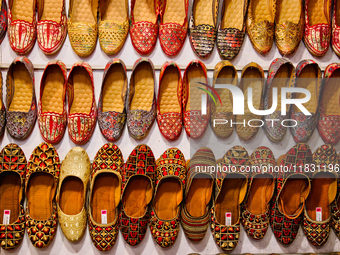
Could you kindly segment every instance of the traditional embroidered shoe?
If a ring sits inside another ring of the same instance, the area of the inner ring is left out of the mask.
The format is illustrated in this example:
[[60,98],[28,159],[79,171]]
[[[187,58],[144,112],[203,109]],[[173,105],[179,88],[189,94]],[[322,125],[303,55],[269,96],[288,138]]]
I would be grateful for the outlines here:
[[339,57],[340,55],[340,15],[339,17],[340,11],[340,5],[338,5],[338,1],[336,0],[334,0],[333,18],[332,21],[332,35],[331,42],[333,50]]
[[[219,8],[219,0],[194,0],[192,7],[192,13],[189,20],[189,40],[192,48],[196,55],[203,58],[210,56],[214,48],[217,31],[216,32],[216,27],[217,19]],[[210,12],[209,10],[211,6],[212,10]]]
[[262,54],[269,52],[272,46],[274,37],[274,22],[276,11],[276,0],[250,0],[248,8],[247,27],[247,32],[250,40],[255,50]]
[[[296,68],[296,76],[297,80],[296,87],[307,89],[311,94],[311,99],[306,103],[304,103],[304,107],[312,114],[306,116],[303,112],[294,105],[290,110],[290,118],[296,121],[297,125],[290,128],[294,139],[297,142],[306,142],[309,140],[313,133],[318,121],[318,114],[321,85],[322,80],[320,68],[317,63],[312,60],[303,60],[299,62]],[[300,93],[295,93],[295,98],[304,98],[305,96]]]
[[276,45],[279,51],[283,56],[293,54],[297,49],[301,41],[303,36],[304,24],[304,9],[303,2],[301,1],[277,0],[277,10],[275,20],[275,37]]
[[[192,241],[201,241],[204,237],[209,226],[211,202],[215,176],[208,170],[208,167],[216,166],[216,162],[214,154],[208,147],[203,147],[197,150],[190,161],[188,166],[187,177],[185,192],[185,200],[181,212],[181,224],[184,232],[188,239]],[[200,171],[196,171],[196,167],[200,169]]]
[[62,138],[65,132],[67,121],[66,98],[66,91],[67,71],[66,67],[64,63],[58,60],[53,60],[47,64],[44,70],[40,85],[40,98],[38,106],[38,121],[40,132],[42,137],[45,141],[53,144],[59,142]]
[[155,175],[155,167],[156,165],[154,156],[152,150],[146,145],[142,144],[135,147],[133,151],[131,152],[127,161],[124,166],[122,174],[122,194],[121,198],[122,204],[119,218],[120,222],[119,224],[122,235],[127,244],[133,246],[137,245],[144,239],[150,220],[150,204],[153,196]]
[[88,1],[84,0],[70,0],[67,24],[68,34],[71,45],[73,50],[78,56],[83,57],[87,57],[92,53],[96,46],[98,32],[97,21],[98,1],[92,0]]
[[3,40],[6,34],[8,23],[7,17],[8,15],[7,5],[5,0],[3,0],[1,1],[0,12],[0,45]]
[[[256,168],[256,171],[251,171],[251,177],[249,181],[249,192],[244,202],[241,206],[241,213],[242,211],[241,220],[242,224],[248,236],[254,239],[259,240],[263,238],[267,232],[269,226],[270,216],[270,203],[275,191],[275,173],[273,170],[276,165],[274,154],[269,148],[262,146],[255,149],[250,158],[249,162],[252,168]],[[267,173],[262,172],[267,167]]]
[[187,25],[188,27],[187,19],[189,0],[176,0],[172,1],[168,0],[164,2],[163,7],[160,14],[161,18],[159,29],[159,38],[161,47],[164,53],[169,56],[174,56],[178,54],[182,48],[183,44],[184,44],[187,32]]
[[[233,113],[232,95],[229,89],[215,88],[215,84],[228,84],[236,86],[238,85],[238,78],[237,71],[233,65],[228,61],[221,61],[215,66],[214,73],[214,79],[213,86],[217,92],[221,100],[221,102],[216,101],[216,102],[210,104],[211,110],[211,114],[210,121],[211,127],[216,136],[223,139],[228,138],[233,133],[234,127],[229,125],[231,121],[235,122],[235,117]],[[218,119],[227,120],[229,124],[214,121]]]
[[1,95],[0,101],[1,105],[0,112],[0,138],[4,133],[6,122],[6,109],[5,105],[3,101],[3,95],[2,91],[3,85],[3,81],[2,74],[0,74],[0,97]]
[[305,19],[304,38],[304,42],[306,47],[312,55],[319,57],[325,55],[328,50],[330,44],[331,30],[331,0],[305,0]]
[[[204,89],[208,86],[209,88],[207,77],[207,70],[203,62],[196,60],[192,60],[186,68],[183,77],[183,100],[184,124],[185,130],[187,134],[190,138],[197,138],[201,137],[204,133],[209,123],[210,117],[210,105],[207,100],[206,114],[204,116],[201,111],[201,101],[202,95],[206,94],[208,100],[208,95],[202,89]],[[196,87],[202,88],[200,90]]]
[[106,251],[111,249],[114,245],[118,234],[119,216],[119,207],[121,191],[122,179],[121,174],[124,163],[122,154],[119,148],[115,145],[111,143],[107,143],[100,148],[93,161],[90,188],[88,212],[89,232],[93,243],[96,248],[101,251]]
[[85,144],[89,140],[93,133],[95,127],[97,116],[97,112],[95,100],[94,89],[93,74],[91,66],[85,62],[80,61],[75,63],[72,67],[68,77],[67,83],[68,105],[68,130],[70,139],[76,144]]
[[131,0],[130,25],[130,35],[132,44],[136,51],[140,54],[148,54],[152,52],[156,44],[157,37],[158,33],[158,21],[157,23],[160,8],[159,6],[160,2],[156,0]]
[[38,8],[37,38],[37,40],[39,47],[44,53],[49,55],[58,52],[62,46],[65,40],[67,33],[67,22],[65,6],[65,0],[51,1],[53,0],[37,0]]
[[228,1],[224,0],[222,8],[222,19],[217,32],[217,47],[219,54],[222,59],[233,60],[238,54],[242,46],[245,34],[246,27],[245,20],[247,16],[246,14],[247,12],[248,1],[244,0],[237,1],[237,0],[232,1]]
[[178,148],[169,148],[163,153],[157,161],[156,178],[154,196],[151,206],[151,210],[150,227],[151,233],[157,244],[163,248],[167,248],[174,244],[178,235],[180,224],[180,219],[181,205],[183,198],[183,192],[185,188],[186,176],[186,162],[183,154]]
[[85,232],[87,219],[87,213],[85,205],[87,191],[87,187],[91,171],[91,162],[85,150],[80,147],[75,147],[68,152],[61,165],[59,184],[57,192],[57,202],[58,216],[60,227],[64,235],[69,241],[76,242],[82,238]]
[[[248,188],[248,175],[243,171],[241,171],[241,167],[245,167],[249,158],[246,150],[241,146],[235,146],[226,152],[220,164],[221,169],[226,169],[217,173],[216,178],[215,194],[211,211],[211,223],[210,221],[211,232],[216,243],[224,252],[230,252],[234,250],[238,243],[240,235],[240,218],[241,214],[240,210],[240,206],[246,196]],[[229,169],[233,169],[233,171],[228,171],[228,165]]]
[[[339,211],[340,205],[340,198],[339,200],[340,194],[340,180],[338,177],[337,180],[337,193],[335,201],[332,202],[330,206],[331,206],[331,219],[330,223],[334,231],[338,238],[340,238],[340,209]],[[337,156],[338,157],[338,161],[339,163],[340,154],[340,152]]]
[[311,164],[313,163],[312,154],[308,145],[303,143],[298,143],[288,151],[286,155],[282,158],[281,167],[286,167],[286,171],[278,172],[277,181],[277,186],[276,197],[272,203],[270,223],[275,236],[280,243],[288,245],[292,243],[295,239],[299,229],[299,227],[303,219],[303,211],[307,197],[310,191],[310,183],[309,178],[302,169],[306,169],[305,167],[311,168]]
[[320,105],[318,119],[318,130],[320,135],[323,139],[325,143],[330,144],[336,144],[340,139],[340,108],[339,104],[340,92],[340,86],[338,86],[338,82],[340,77],[340,64],[334,63],[327,66],[324,73],[324,82],[320,98]]
[[37,115],[34,76],[34,69],[33,65],[29,59],[25,57],[17,57],[12,63],[7,71],[6,84],[6,106],[7,110],[6,117],[6,127],[8,132],[13,138],[20,139],[24,139],[28,137],[32,131],[34,127]]
[[[241,80],[239,84],[239,88],[243,91],[244,98],[248,98],[248,88],[252,88],[252,93],[253,107],[257,110],[262,110],[263,106],[263,101],[264,79],[264,74],[263,70],[261,66],[253,62],[251,62],[243,68],[241,76]],[[245,100],[244,105],[244,115],[236,115],[236,122],[241,123],[245,123],[245,125],[240,124],[236,125],[236,131],[240,139],[246,141],[252,139],[257,133],[261,124],[260,121],[251,121],[254,119],[262,119],[262,116],[256,115],[249,110],[248,105]],[[249,120],[252,126],[248,125]]]
[[171,61],[163,64],[160,73],[159,89],[158,93],[157,108],[157,122],[161,133],[166,139],[170,141],[177,140],[180,135],[182,131],[183,122],[182,117],[182,104],[183,84],[181,74],[181,70],[175,62]]
[[[315,171],[312,176],[310,194],[306,201],[304,209],[304,219],[302,224],[304,232],[311,244],[315,246],[323,246],[327,241],[330,234],[331,209],[330,204],[335,200],[337,192],[337,175],[334,171],[334,167],[338,164],[338,160],[336,152],[332,145],[325,144],[316,149],[313,155],[314,164],[324,170],[321,172]],[[328,166],[332,164],[332,169]]]
[[42,143],[35,148],[30,157],[27,167],[25,188],[25,192],[27,201],[26,206],[26,224],[28,237],[33,245],[38,248],[43,248],[48,246],[52,242],[57,228],[58,220],[57,205],[55,199],[55,195],[58,183],[60,168],[60,163],[58,153],[52,145],[48,143]]
[[140,140],[147,136],[155,119],[156,115],[156,93],[155,95],[156,87],[155,74],[154,67],[150,59],[140,58],[135,62],[131,76],[129,88],[128,92],[127,115],[127,122],[129,134],[135,139]]
[[[272,109],[272,103],[273,99],[272,88],[277,88],[278,97],[277,100],[277,106],[275,110],[272,114],[264,116],[265,123],[263,127],[266,134],[269,139],[275,142],[281,141],[285,136],[287,128],[283,127],[281,123],[289,119],[290,105],[287,107],[285,116],[281,112],[281,89],[287,87],[295,87],[296,79],[295,69],[293,64],[289,60],[282,58],[276,58],[271,64],[269,68],[268,75],[266,82],[266,86],[264,100],[264,110]],[[292,99],[292,93],[287,93],[286,96],[288,99]],[[270,121],[274,119],[277,121]]]
[[99,29],[99,41],[101,48],[106,54],[113,55],[117,54],[120,51],[124,44],[129,30],[128,7],[128,0],[121,1],[109,0],[100,1],[99,8],[100,13],[99,20],[98,31]]
[[127,82],[126,67],[123,61],[119,59],[113,59],[107,63],[104,71],[101,92],[98,105],[98,123],[102,134],[108,141],[113,142],[119,139],[123,132],[126,120],[126,112],[125,108],[127,89]]
[[18,54],[25,54],[29,52],[33,48],[36,38],[37,34],[36,29],[36,12],[35,14],[36,6],[36,0],[9,0],[8,21],[8,35],[9,43],[13,51],[14,51]]
[[[24,235],[25,227],[24,193],[25,178],[25,174],[27,166],[27,162],[23,151],[17,144],[9,144],[4,147],[0,153],[0,195],[1,199],[0,208],[0,245],[3,249],[8,250],[16,248],[20,243]],[[6,215],[7,219],[4,218]]]

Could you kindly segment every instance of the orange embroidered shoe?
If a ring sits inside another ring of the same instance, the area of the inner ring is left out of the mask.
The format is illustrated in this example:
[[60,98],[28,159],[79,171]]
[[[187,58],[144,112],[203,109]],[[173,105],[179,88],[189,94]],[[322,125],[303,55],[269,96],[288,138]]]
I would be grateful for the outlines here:
[[38,0],[38,12],[37,35],[37,39],[39,47],[44,53],[49,55],[58,52],[62,46],[65,40],[67,33],[67,23],[65,5],[65,0]]
[[13,51],[14,51],[18,54],[25,54],[29,52],[33,48],[36,38],[36,12],[35,14],[36,6],[36,0],[9,0],[8,23],[8,36],[10,45]]
[[85,62],[80,61],[75,63],[72,67],[68,77],[67,83],[68,105],[68,130],[70,139],[76,144],[80,145],[86,143],[91,137],[93,133],[96,123],[97,117],[97,112],[95,99],[94,90],[93,74],[91,66]]
[[153,51],[154,47],[155,47],[158,33],[158,26],[157,22],[160,8],[159,6],[160,2],[156,0],[131,0],[130,25],[130,35],[132,44],[136,51],[140,54],[148,54]]
[[66,91],[67,71],[66,67],[64,63],[58,60],[54,60],[49,62],[45,68],[41,81],[40,88],[40,98],[38,106],[38,119],[39,129],[42,137],[45,141],[53,144],[59,142],[62,138],[64,134],[66,127],[67,121],[66,98]]
[[305,0],[305,19],[304,42],[306,47],[312,55],[319,57],[325,55],[328,50],[330,44],[331,30],[331,19],[330,15],[331,9],[331,0]]
[[182,83],[181,70],[175,62],[171,61],[163,64],[160,73],[160,77],[158,97],[157,106],[157,121],[161,134],[168,140],[172,141],[177,140],[181,133],[183,124],[182,117]]
[[338,4],[338,0],[334,0],[333,18],[332,21],[332,37],[331,42],[333,50],[340,58],[340,4]]

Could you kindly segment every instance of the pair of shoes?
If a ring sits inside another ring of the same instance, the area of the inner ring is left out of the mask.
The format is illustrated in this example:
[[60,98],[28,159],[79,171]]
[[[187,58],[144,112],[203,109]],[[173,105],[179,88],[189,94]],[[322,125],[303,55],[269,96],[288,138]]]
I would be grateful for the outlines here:
[[[148,54],[152,52],[156,44],[157,36],[159,31],[160,43],[161,47],[164,53],[169,56],[175,56],[180,52],[185,40],[187,32],[187,17],[189,0],[133,0],[131,4],[130,24],[131,24],[130,30],[131,42],[136,51],[141,54]],[[160,24],[158,29],[158,15],[160,18]]]
[[[65,7],[65,1],[63,0],[54,1],[48,0],[31,0],[27,1],[23,0],[11,0],[9,4],[8,19],[8,36],[11,48],[18,54],[27,54],[33,47],[37,37],[38,44],[43,53],[49,55],[58,52],[63,44],[67,34]],[[38,18],[36,18],[36,7],[37,11]]]
[[82,57],[85,57],[90,55],[96,47],[98,32],[99,30],[99,40],[102,50],[107,54],[117,54],[124,44],[129,30],[128,13],[128,1],[120,1],[108,0],[94,1],[74,0],[70,1],[67,25],[70,41],[72,48],[76,54]]

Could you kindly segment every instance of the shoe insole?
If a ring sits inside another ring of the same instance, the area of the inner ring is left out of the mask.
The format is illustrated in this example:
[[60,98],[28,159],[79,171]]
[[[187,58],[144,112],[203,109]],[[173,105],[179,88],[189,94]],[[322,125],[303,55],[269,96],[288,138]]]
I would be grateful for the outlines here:
[[329,201],[330,185],[336,181],[334,175],[326,172],[322,174],[322,172],[317,174],[317,178],[316,176],[312,179],[312,183],[310,192],[308,197],[306,201],[306,207],[308,215],[312,220],[316,221],[316,207],[322,207],[322,221],[328,219],[330,215],[330,203],[333,201]]
[[197,88],[198,87],[203,88],[207,88],[205,86],[198,83],[197,84],[197,80],[195,81],[191,81],[191,79],[201,79],[201,82],[205,82],[205,77],[204,72],[201,66],[192,65],[188,68],[187,73],[187,84],[189,84],[188,94],[188,98],[186,106],[186,111],[193,110],[201,110],[201,101],[202,95],[207,95],[205,94],[207,93],[202,90]]
[[[101,211],[106,209],[107,213],[107,223],[110,223],[114,221],[116,217],[115,212],[118,205],[120,201],[119,199],[120,195],[120,188],[119,181],[118,177],[114,174],[110,173],[100,173],[95,179],[92,192],[91,203],[91,210],[92,216],[95,222],[100,224],[102,223],[101,218]],[[117,194],[117,189],[119,191]]]
[[60,194],[59,205],[61,210],[67,215],[75,215],[80,213],[83,207],[85,201],[84,196],[84,187],[82,182],[78,177],[70,176],[69,176],[64,179],[60,190]]
[[224,0],[224,16],[223,14],[221,25],[221,29],[230,28],[234,28],[238,29],[242,32],[244,17],[243,11],[244,7],[244,1],[242,0]]
[[73,78],[74,96],[73,101],[70,110],[70,114],[77,113],[91,114],[90,113],[92,105],[93,92],[92,90],[91,79],[88,73],[85,68],[79,67],[77,67],[73,69],[72,74],[73,75],[72,80]]
[[179,209],[179,206],[183,198],[182,190],[181,188],[181,184],[178,179],[171,178],[167,178],[162,180],[158,187],[154,200],[154,206],[155,212],[160,219],[165,220],[170,220],[176,217]]
[[273,194],[274,182],[273,177],[269,174],[265,174],[265,176],[259,176],[261,177],[255,176],[253,179],[248,196],[246,205],[248,210],[253,214],[262,214],[266,212],[268,208],[268,204]]
[[157,17],[155,11],[154,0],[136,0],[135,3],[133,11],[134,21],[137,22],[147,21],[152,23],[155,24],[157,20]]
[[333,73],[326,84],[323,91],[322,103],[325,115],[327,116],[332,115],[340,115],[340,108],[339,104],[340,92],[339,80],[340,76],[340,70],[338,69],[333,72]]
[[195,23],[195,26],[202,24],[213,26],[214,26],[213,12],[212,7],[213,9],[213,0],[195,0],[194,3],[193,11],[193,15]]
[[33,17],[35,13],[35,7],[34,5],[35,1],[33,0],[14,0],[13,3],[11,10],[12,16],[12,20],[22,20],[26,21],[30,23],[33,21]]
[[327,24],[328,23],[324,13],[324,0],[309,0],[308,2],[308,6],[309,24],[311,26],[318,24],[323,23]]
[[44,83],[43,94],[41,99],[42,107],[42,112],[52,112],[62,114],[64,102],[63,101],[63,89],[65,80],[62,72],[59,66],[55,65],[51,65],[45,72],[45,78]]
[[151,65],[147,62],[141,62],[136,68],[133,73],[133,82],[135,83],[130,85],[134,86],[134,94],[131,103],[130,110],[139,110],[150,111],[152,107],[153,98],[154,94],[154,80],[153,71]]
[[14,94],[11,102],[9,107],[9,111],[11,111],[28,112],[30,109],[32,100],[33,92],[33,87],[32,80],[28,71],[23,63],[16,63],[12,68],[13,82],[14,90]]
[[64,0],[43,0],[43,10],[42,15],[40,20],[49,20],[53,21],[57,23],[60,23],[61,19],[61,15],[63,8]]
[[169,112],[181,112],[181,107],[178,101],[178,85],[180,78],[180,74],[178,70],[175,66],[168,66],[165,71],[164,73],[160,84],[159,99],[160,104],[159,105],[161,114]]
[[215,213],[217,222],[222,225],[226,225],[225,222],[225,213],[228,212],[232,214],[231,221],[231,225],[234,225],[239,219],[239,214],[240,194],[241,188],[245,185],[246,179],[244,178],[225,178],[222,185],[220,192],[216,200],[215,205]]
[[10,217],[9,224],[12,224],[18,219],[20,207],[19,206],[20,201],[21,183],[19,174],[18,174],[14,172],[3,172],[0,176],[0,224],[4,223],[3,222],[4,210],[10,210]]
[[163,17],[163,24],[170,23],[176,23],[182,25],[183,25],[184,22],[186,18],[185,5],[185,0],[167,0]]
[[194,217],[199,217],[203,216],[206,212],[208,203],[209,203],[212,195],[213,183],[212,179],[207,175],[205,174],[197,174],[193,179],[191,183],[190,188],[186,196],[186,207],[189,214]]
[[[302,105],[311,113],[315,113],[316,111],[318,102],[317,97],[317,83],[318,85],[317,72],[316,67],[313,65],[307,65],[301,72],[299,76],[298,78],[297,76],[297,82],[296,87],[307,89],[311,94],[311,99],[307,102]],[[300,99],[305,98],[305,94],[299,93],[294,93],[293,96]],[[294,111],[297,112],[301,112],[301,110],[294,105]]]
[[[252,87],[252,93],[253,107],[258,110],[260,109],[262,96],[263,79],[259,70],[255,68],[250,67],[243,73],[242,82],[240,87],[244,94],[244,110],[245,114],[249,113],[250,114],[251,112],[248,107],[248,88]],[[244,118],[243,117],[245,116],[239,115],[236,116]]]
[[30,175],[29,182],[27,188],[27,196],[29,212],[30,216],[34,219],[39,221],[43,221],[48,219],[52,214],[52,200],[55,194],[55,186],[54,177],[50,174],[43,172],[37,172]]
[[149,179],[145,176],[133,176],[129,181],[124,191],[122,201],[126,215],[130,217],[141,217],[145,214],[147,205],[150,202],[147,196],[147,191],[151,189],[151,184]]
[[266,20],[273,22],[274,21],[271,13],[270,12],[269,0],[252,0],[252,4],[251,9],[252,7],[252,12],[254,19],[255,23]]
[[102,18],[102,21],[109,21],[107,20],[116,21],[122,23],[126,21],[128,17],[127,16],[127,7],[126,5],[127,1],[123,0],[107,0],[106,3],[107,3],[106,8],[106,9]]
[[105,77],[103,88],[102,101],[102,112],[114,111],[120,113],[122,113],[124,109],[124,102],[122,96],[122,92],[127,78],[124,70],[122,65],[118,64],[113,64],[110,68]]
[[[73,2],[72,9],[72,13],[71,17],[72,19],[72,23],[83,23],[96,24],[97,22],[92,12],[92,4],[91,6],[92,1],[86,0],[71,0],[70,3],[71,5]],[[54,0],[50,0],[52,1]]]
[[286,0],[277,0],[276,2],[277,6],[276,10],[277,12],[276,17],[276,21],[278,24],[282,24],[288,21],[298,24],[300,19],[301,13],[301,1],[297,0],[298,1]]

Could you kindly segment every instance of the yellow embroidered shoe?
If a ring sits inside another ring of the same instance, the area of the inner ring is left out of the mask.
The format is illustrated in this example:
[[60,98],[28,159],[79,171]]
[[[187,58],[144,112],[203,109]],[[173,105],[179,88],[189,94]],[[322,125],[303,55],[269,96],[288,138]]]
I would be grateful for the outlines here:
[[248,36],[252,43],[255,50],[262,54],[269,52],[272,46],[274,37],[274,21],[276,10],[276,0],[250,0],[248,8],[247,27]]
[[98,27],[99,33],[99,41],[101,48],[106,54],[113,55],[118,53],[121,49],[125,42],[128,32],[129,28],[128,11],[128,0],[101,0],[99,8],[99,23]]
[[85,150],[80,147],[75,147],[68,152],[61,165],[59,186],[58,187],[57,204],[59,224],[64,235],[69,241],[76,242],[82,238],[86,229],[87,217],[87,213],[85,203],[87,187],[91,171],[91,162]]
[[97,24],[97,19],[98,1],[92,0],[70,0],[69,7],[68,20],[67,22],[68,34],[71,45],[75,53],[81,57],[85,57],[91,54],[95,48],[96,44],[98,31]]

